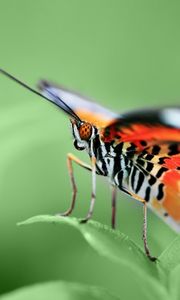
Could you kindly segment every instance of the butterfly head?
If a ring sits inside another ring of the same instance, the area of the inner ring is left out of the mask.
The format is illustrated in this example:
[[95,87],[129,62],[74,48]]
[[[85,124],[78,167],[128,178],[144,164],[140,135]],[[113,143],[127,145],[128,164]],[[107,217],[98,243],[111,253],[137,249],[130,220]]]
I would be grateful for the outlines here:
[[91,124],[87,122],[84,121],[78,122],[75,120],[71,119],[72,129],[72,131],[74,139],[74,145],[77,150],[82,150],[89,149],[90,140],[91,142],[95,137],[97,132],[97,128]]

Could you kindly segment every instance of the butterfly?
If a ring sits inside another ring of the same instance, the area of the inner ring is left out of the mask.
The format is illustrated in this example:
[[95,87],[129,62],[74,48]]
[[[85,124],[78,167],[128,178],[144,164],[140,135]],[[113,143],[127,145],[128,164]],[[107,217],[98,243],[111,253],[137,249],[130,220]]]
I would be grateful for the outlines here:
[[0,68],[0,72],[39,96],[53,103],[66,113],[70,117],[75,148],[80,151],[84,150],[88,153],[90,160],[90,165],[85,163],[72,154],[67,154],[67,163],[73,191],[72,199],[70,208],[60,215],[67,216],[71,214],[75,205],[77,190],[73,170],[73,162],[88,170],[92,173],[92,190],[89,210],[85,218],[80,221],[83,223],[87,222],[92,216],[96,197],[96,175],[108,177],[110,185],[112,186],[112,219],[111,217],[112,228],[115,228],[116,216],[116,199],[118,189],[129,195],[143,204],[144,219],[143,220],[143,239],[145,252],[147,256],[151,261],[157,260],[150,252],[147,241],[147,207],[150,208],[176,231],[180,232],[180,106],[168,107],[164,107],[156,109],[147,109],[129,112],[122,115],[111,111],[77,93],[56,85],[47,81],[41,81],[39,84],[39,92]]

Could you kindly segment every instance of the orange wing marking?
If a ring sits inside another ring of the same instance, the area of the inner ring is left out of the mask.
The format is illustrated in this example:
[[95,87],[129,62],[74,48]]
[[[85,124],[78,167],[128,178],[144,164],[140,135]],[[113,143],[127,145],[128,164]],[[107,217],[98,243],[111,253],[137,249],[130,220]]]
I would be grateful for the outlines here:
[[137,124],[125,127],[124,125],[116,124],[112,124],[106,128],[101,131],[101,135],[104,142],[109,142],[113,140],[118,139],[123,142],[134,142],[142,140],[149,141],[153,140],[162,141],[162,140],[167,141],[176,141],[176,142],[180,141],[180,129],[171,128],[159,125],[160,126],[152,126]]

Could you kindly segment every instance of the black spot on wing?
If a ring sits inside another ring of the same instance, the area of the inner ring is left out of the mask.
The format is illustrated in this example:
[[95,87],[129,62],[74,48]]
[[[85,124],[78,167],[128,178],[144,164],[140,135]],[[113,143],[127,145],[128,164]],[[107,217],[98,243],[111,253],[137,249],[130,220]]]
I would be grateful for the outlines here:
[[137,193],[138,193],[144,181],[145,177],[143,173],[141,172],[139,172],[139,175],[136,188],[135,191]]
[[137,170],[137,169],[134,165],[131,177],[131,185],[134,191],[135,178]]
[[156,175],[157,178],[160,178],[164,172],[168,171],[168,169],[164,167],[161,167],[158,171]]
[[146,170],[149,172],[151,172],[153,168],[154,164],[153,166],[153,163],[149,162],[147,162]]
[[163,165],[164,164],[166,159],[169,159],[169,157],[160,157],[158,163],[158,164]]
[[145,160],[151,161],[153,159],[154,155],[151,154],[147,154],[145,158],[147,159]]
[[142,146],[147,146],[147,142],[145,140],[141,140],[140,143]]
[[145,200],[147,203],[150,199],[150,195],[151,189],[149,185],[146,189],[145,194]]
[[163,198],[164,194],[163,190],[164,186],[163,182],[162,184],[161,182],[158,187],[158,189],[157,200],[161,200]]
[[152,154],[154,155],[158,155],[161,149],[159,145],[154,145],[152,148]]
[[179,144],[178,143],[173,143],[175,144],[171,144],[169,147],[169,151],[168,153],[171,157],[171,155],[175,155],[180,153],[179,148]]
[[153,175],[150,175],[150,180],[149,178],[148,182],[151,186],[155,184],[157,180]]

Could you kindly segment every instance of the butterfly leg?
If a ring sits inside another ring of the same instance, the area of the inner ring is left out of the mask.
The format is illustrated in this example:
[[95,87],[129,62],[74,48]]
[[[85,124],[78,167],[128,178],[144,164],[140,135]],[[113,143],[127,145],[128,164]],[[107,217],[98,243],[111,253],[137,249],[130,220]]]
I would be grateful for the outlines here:
[[63,213],[59,213],[58,215],[63,216],[69,216],[72,212],[75,206],[76,197],[77,191],[77,189],[73,172],[73,169],[72,162],[74,162],[80,166],[90,171],[92,171],[92,167],[87,164],[83,162],[73,155],[74,154],[68,153],[67,156],[67,162],[68,172],[69,174],[72,187],[72,197],[71,204],[68,210]]
[[143,234],[142,238],[143,240],[145,253],[148,258],[152,261],[156,261],[157,259],[157,258],[152,256],[150,253],[149,246],[148,248],[147,235],[147,202],[136,194],[132,193],[131,192],[131,196],[135,199],[139,201],[143,204]]
[[94,157],[91,158],[92,168],[92,187],[91,200],[89,210],[87,215],[83,220],[82,218],[81,223],[86,223],[91,217],[93,213],[94,207],[96,196],[96,158]]
[[157,258],[152,256],[151,256],[147,241],[147,204],[145,200],[143,203],[143,212],[144,216],[143,227],[143,239],[145,252],[148,258],[152,261],[156,261]]
[[116,202],[117,190],[116,186],[112,185],[112,209],[111,224],[112,228],[115,229],[116,219]]

